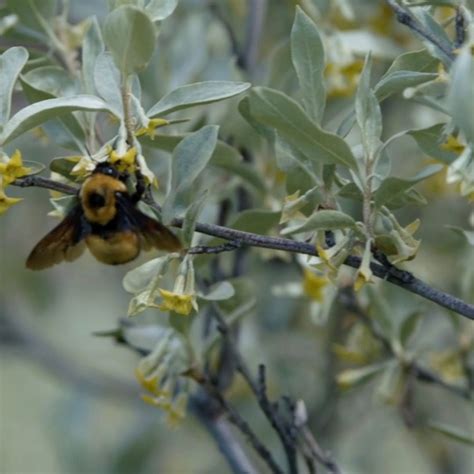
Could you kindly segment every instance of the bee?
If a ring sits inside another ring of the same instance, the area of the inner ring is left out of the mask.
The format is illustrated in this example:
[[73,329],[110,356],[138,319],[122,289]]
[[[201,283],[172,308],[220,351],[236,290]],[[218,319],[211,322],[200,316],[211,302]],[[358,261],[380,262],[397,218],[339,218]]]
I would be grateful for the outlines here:
[[126,176],[120,173],[108,163],[100,163],[89,177],[83,182],[78,195],[78,202],[60,223],[42,239],[38,243],[31,252],[26,262],[26,267],[33,270],[41,270],[64,261],[72,261],[81,256],[86,246],[98,261],[111,265],[123,264],[134,260],[144,250],[155,248],[168,251],[177,251],[181,249],[181,244],[177,237],[165,226],[141,212],[137,206],[145,190],[142,179],[138,179],[134,194],[129,193],[126,184]]

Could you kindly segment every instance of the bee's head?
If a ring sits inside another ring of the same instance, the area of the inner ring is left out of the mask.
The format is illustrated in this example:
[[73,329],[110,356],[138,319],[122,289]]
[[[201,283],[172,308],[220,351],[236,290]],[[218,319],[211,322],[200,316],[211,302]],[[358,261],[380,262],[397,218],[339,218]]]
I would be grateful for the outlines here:
[[94,169],[93,174],[98,173],[100,173],[118,179],[122,179],[122,175],[114,166],[107,162],[102,162],[97,164],[96,168]]

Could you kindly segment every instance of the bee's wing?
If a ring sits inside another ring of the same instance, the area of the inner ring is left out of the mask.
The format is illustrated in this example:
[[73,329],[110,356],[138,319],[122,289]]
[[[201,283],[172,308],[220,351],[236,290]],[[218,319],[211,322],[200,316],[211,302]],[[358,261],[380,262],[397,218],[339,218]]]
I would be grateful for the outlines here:
[[135,218],[138,222],[139,226],[139,231],[142,238],[142,246],[146,251],[154,247],[161,250],[165,250],[170,252],[182,250],[181,243],[175,234],[167,227],[155,220],[147,216],[140,211],[135,209]]
[[118,196],[119,212],[123,212],[134,229],[140,235],[143,250],[149,250],[155,248],[171,252],[181,250],[182,246],[180,241],[172,231],[162,224],[146,215],[136,208],[132,202],[124,196]]
[[26,267],[33,270],[41,270],[47,268],[63,261],[72,261],[76,259],[83,253],[85,246],[83,239],[85,235],[82,220],[82,208],[78,205],[52,230],[42,239],[38,243],[31,252],[26,262]]

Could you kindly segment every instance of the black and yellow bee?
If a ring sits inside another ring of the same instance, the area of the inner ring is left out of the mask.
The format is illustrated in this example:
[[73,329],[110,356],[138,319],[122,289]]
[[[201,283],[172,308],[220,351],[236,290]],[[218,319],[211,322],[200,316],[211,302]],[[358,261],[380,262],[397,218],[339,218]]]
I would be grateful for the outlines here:
[[66,216],[63,221],[44,237],[33,249],[26,262],[27,268],[34,270],[44,269],[64,261],[73,261],[82,254],[86,246],[95,258],[100,262],[111,265],[124,264],[136,258],[142,250],[154,248],[169,251],[177,251],[181,249],[180,241],[168,228],[146,215],[136,207],[143,195],[144,188],[138,183],[133,194],[129,193],[125,182],[126,177],[108,163],[101,163],[83,183],[79,192],[79,201]]

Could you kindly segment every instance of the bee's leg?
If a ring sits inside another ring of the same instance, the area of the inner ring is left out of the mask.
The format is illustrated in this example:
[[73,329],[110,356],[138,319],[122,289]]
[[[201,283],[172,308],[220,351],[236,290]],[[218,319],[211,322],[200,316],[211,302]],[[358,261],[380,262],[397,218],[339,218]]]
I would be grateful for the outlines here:
[[131,197],[132,201],[135,203],[139,202],[143,196],[146,190],[146,182],[144,177],[142,173],[138,169],[135,173],[136,179],[136,185],[134,194]]

